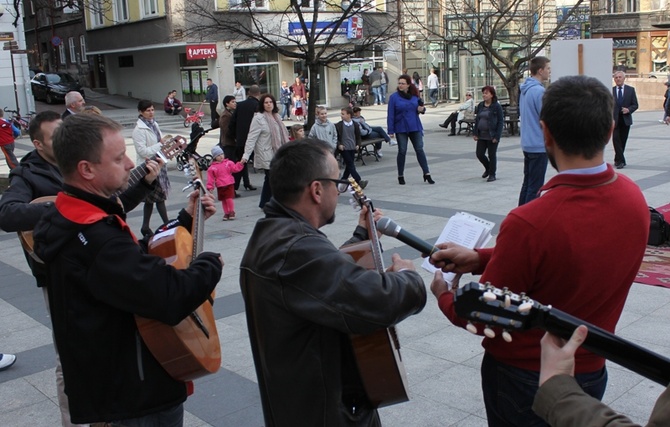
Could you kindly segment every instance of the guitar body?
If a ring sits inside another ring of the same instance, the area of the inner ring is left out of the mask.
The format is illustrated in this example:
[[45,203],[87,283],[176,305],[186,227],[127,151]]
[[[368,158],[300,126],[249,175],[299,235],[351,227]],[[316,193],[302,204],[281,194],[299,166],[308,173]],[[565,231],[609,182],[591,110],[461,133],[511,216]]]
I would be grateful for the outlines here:
[[[176,380],[189,381],[218,371],[221,363],[221,348],[213,310],[214,292],[211,297],[178,324],[171,326],[155,320],[135,316],[137,327],[143,340],[153,355],[167,372]],[[184,269],[188,267],[197,253],[194,249],[197,245],[192,233],[180,226],[164,232],[156,234],[149,243],[149,253],[160,256],[177,269]],[[199,221],[194,219],[194,224]]]
[[[40,263],[43,261],[34,253],[34,249],[33,230],[28,230],[26,231],[21,231],[17,232],[21,245],[31,258]],[[53,196],[45,196],[37,198],[29,203],[33,204],[50,202],[54,202],[56,199],[55,195]]]
[[[382,407],[404,402],[409,400],[407,378],[405,369],[400,352],[400,346],[395,327],[376,330],[372,333],[364,335],[351,335],[351,342],[361,378],[369,400],[375,408]],[[350,255],[358,265],[371,269],[375,268],[374,258],[372,254],[372,244],[369,240],[342,247],[341,252]]]

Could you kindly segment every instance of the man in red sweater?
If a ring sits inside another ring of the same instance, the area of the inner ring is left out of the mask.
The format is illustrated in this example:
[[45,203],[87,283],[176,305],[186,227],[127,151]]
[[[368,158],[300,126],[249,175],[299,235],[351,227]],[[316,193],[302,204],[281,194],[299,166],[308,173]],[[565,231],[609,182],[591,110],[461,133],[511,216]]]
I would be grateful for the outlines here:
[[[582,76],[560,78],[546,90],[540,117],[548,156],[552,165],[559,173],[541,188],[542,196],[511,211],[502,224],[494,248],[470,250],[451,243],[441,245],[441,250],[431,256],[431,263],[446,272],[481,274],[481,283],[489,282],[496,287],[507,287],[515,293],[525,292],[533,299],[557,308],[613,332],[622,311],[629,290],[641,263],[646,245],[650,220],[645,199],[637,185],[624,175],[619,175],[604,160],[604,148],[611,136],[613,127],[612,112],[613,104],[610,91],[596,79]],[[497,332],[496,338],[483,338],[485,353],[481,368],[483,392],[489,426],[540,426],[547,425],[530,410],[537,390],[540,367],[540,341],[543,331],[511,332],[513,343],[506,343]],[[576,355],[575,377],[585,392],[601,400],[607,381],[605,360],[581,348]],[[466,322],[454,314],[454,288],[450,289],[437,271],[431,288],[443,313],[456,325],[464,326]]]

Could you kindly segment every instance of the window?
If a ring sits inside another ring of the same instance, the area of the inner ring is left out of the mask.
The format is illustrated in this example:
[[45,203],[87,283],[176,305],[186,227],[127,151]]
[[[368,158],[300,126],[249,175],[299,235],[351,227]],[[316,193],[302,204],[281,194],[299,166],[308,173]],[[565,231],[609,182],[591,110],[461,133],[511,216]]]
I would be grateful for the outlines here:
[[80,38],[80,58],[82,63],[87,62],[86,45],[86,40],[84,35],[80,35],[79,40]]
[[90,0],[90,10],[92,26],[95,27],[99,27],[104,25],[104,9],[103,0]]
[[143,16],[153,16],[158,14],[158,5],[157,0],[144,0],[142,1],[143,11]]
[[635,12],[639,11],[639,0],[626,0],[625,5],[626,3],[626,12]]
[[125,22],[129,20],[128,7],[127,0],[114,0],[114,14],[116,22]]
[[[265,0],[229,0],[230,8],[246,8],[248,7],[253,9],[260,8],[266,8]],[[313,5],[314,0],[309,0],[310,5]]]
[[61,43],[59,46],[59,52],[60,64],[61,64],[65,65],[67,62],[66,57],[66,53],[64,43]]
[[68,39],[68,43],[70,58],[70,62],[74,64],[78,62],[76,58],[76,48],[75,41],[74,37],[69,37]]

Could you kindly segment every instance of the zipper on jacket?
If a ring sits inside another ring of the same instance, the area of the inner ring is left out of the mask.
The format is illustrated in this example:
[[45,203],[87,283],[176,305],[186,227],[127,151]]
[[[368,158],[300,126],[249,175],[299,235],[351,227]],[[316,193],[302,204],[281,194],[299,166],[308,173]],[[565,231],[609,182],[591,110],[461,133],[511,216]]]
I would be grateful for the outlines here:
[[142,340],[139,334],[139,330],[135,332],[136,340],[136,348],[137,362],[139,377],[141,381],[144,381],[144,376],[142,360]]

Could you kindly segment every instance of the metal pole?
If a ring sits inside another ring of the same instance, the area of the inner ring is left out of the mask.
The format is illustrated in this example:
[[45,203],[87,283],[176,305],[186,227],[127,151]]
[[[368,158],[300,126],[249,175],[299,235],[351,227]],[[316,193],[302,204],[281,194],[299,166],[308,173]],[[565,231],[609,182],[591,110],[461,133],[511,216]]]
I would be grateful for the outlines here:
[[16,80],[16,76],[14,62],[14,55],[13,50],[10,50],[10,54],[12,73],[12,77],[14,92],[16,107],[17,115],[20,114],[20,110],[18,97],[18,93]]

